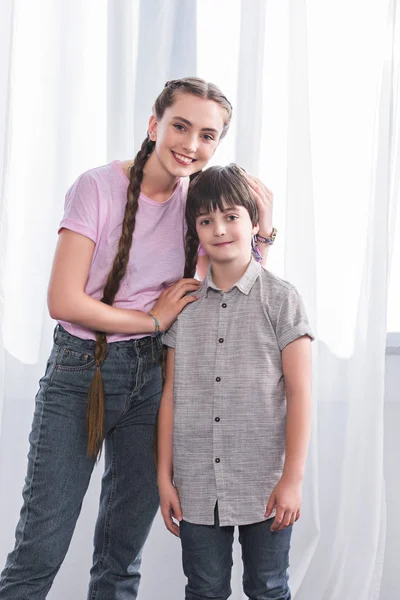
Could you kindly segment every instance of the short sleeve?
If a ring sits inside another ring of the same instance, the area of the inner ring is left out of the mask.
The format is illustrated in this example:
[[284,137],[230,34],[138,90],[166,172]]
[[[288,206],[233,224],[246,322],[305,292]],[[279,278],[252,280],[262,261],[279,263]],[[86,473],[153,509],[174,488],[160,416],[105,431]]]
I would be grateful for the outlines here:
[[308,320],[303,300],[295,288],[293,286],[285,290],[277,320],[276,331],[277,340],[281,351],[290,343],[302,336],[307,335],[314,341],[314,335]]
[[96,243],[97,237],[99,214],[99,194],[96,182],[90,173],[86,172],[80,176],[67,192],[65,200],[64,211],[64,215],[59,227],[59,233],[62,228],[65,228],[81,234],[89,238]]
[[174,322],[168,330],[164,333],[163,340],[163,344],[169,347],[174,348],[175,348],[176,342],[177,324],[177,320],[174,321]]

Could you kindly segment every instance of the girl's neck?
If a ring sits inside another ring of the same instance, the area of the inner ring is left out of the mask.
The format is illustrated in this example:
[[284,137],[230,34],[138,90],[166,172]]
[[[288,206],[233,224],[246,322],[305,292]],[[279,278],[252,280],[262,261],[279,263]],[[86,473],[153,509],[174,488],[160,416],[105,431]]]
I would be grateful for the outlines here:
[[162,165],[159,161],[155,151],[153,151],[146,163],[143,170],[143,179],[141,187],[141,192],[149,198],[156,201],[162,202],[167,200],[172,194],[178,182],[179,178],[172,176]]
[[213,282],[218,288],[225,292],[229,290],[239,281],[246,271],[251,261],[251,256],[246,256],[235,261],[224,263],[215,262],[211,261],[211,269]]

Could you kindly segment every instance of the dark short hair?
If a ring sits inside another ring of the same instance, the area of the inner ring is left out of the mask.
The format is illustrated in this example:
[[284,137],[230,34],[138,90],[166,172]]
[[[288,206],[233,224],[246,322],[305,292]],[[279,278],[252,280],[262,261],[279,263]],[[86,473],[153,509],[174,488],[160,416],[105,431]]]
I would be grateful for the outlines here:
[[214,212],[217,208],[222,211],[228,207],[243,206],[248,211],[251,221],[254,227],[258,222],[258,210],[257,205],[250,187],[245,177],[242,169],[237,165],[233,163],[225,167],[219,166],[213,166],[201,172],[190,182],[186,205],[186,220],[188,228],[194,234],[196,231],[196,218],[202,213]]

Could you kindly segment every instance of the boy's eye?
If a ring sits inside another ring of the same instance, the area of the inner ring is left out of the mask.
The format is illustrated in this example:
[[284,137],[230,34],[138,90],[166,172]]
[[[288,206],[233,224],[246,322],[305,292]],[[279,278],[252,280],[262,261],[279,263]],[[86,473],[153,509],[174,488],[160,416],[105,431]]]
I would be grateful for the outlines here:
[[228,220],[233,221],[237,220],[238,218],[238,216],[236,215],[228,215],[227,218]]
[[198,223],[202,226],[205,226],[209,224],[212,221],[209,219],[203,219]]

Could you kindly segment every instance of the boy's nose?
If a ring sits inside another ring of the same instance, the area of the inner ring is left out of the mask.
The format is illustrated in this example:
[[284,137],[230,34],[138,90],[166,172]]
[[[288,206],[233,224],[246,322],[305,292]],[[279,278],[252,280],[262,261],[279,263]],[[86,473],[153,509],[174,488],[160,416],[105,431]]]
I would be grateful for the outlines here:
[[226,228],[224,223],[215,223],[214,232],[215,235],[218,236],[225,235],[226,231]]

